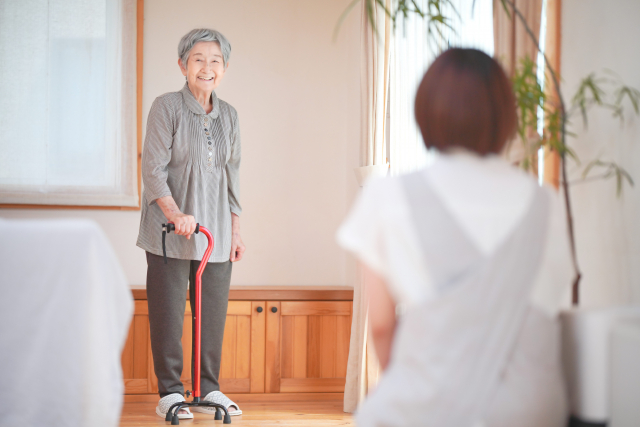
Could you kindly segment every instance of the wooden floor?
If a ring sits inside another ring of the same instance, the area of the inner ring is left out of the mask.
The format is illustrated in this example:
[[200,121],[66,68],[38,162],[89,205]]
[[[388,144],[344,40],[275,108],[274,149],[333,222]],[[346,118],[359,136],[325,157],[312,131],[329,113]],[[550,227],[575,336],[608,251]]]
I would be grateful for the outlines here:
[[[343,412],[343,400],[332,400],[330,401],[309,401],[265,403],[261,402],[245,403],[240,405],[243,412],[241,416],[233,416],[231,426],[348,426],[355,426],[352,416]],[[162,426],[171,424],[155,414],[156,403],[144,402],[140,403],[124,403],[120,427],[136,426]],[[194,420],[181,420],[180,425],[188,426],[193,425],[204,426],[223,425],[221,421],[215,421],[212,415],[194,413]]]

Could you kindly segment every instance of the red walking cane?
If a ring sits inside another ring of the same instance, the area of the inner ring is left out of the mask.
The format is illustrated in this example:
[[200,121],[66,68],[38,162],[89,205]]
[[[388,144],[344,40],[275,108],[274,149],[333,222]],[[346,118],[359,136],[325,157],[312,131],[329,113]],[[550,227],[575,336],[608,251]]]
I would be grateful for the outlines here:
[[[219,420],[223,419],[220,410],[221,409],[225,412],[223,424],[231,424],[231,418],[227,409],[222,405],[212,402],[201,400],[200,391],[201,344],[201,276],[207,264],[214,245],[213,237],[211,233],[208,229],[197,224],[195,230],[195,234],[202,232],[208,238],[208,245],[204,255],[196,273],[195,294],[195,311],[194,315],[195,325],[195,339],[193,344],[194,364],[193,393],[193,398],[192,402],[180,402],[173,404],[167,412],[165,420],[171,421],[171,425],[179,425],[178,413],[182,408],[198,406],[215,407],[216,411],[214,419]],[[167,224],[162,224],[162,239],[164,260],[166,264],[166,251],[165,240],[166,234],[176,230],[173,223]],[[189,395],[189,391],[187,391],[187,398]]]

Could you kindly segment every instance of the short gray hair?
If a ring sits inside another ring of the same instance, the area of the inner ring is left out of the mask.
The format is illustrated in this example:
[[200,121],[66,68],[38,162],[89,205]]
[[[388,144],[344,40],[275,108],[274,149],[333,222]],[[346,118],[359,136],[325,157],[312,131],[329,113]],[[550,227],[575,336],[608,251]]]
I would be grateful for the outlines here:
[[182,37],[179,43],[178,50],[178,54],[184,67],[186,68],[188,59],[190,52],[195,45],[200,42],[217,42],[221,48],[225,69],[228,65],[231,50],[231,46],[226,37],[216,30],[208,29],[194,29]]

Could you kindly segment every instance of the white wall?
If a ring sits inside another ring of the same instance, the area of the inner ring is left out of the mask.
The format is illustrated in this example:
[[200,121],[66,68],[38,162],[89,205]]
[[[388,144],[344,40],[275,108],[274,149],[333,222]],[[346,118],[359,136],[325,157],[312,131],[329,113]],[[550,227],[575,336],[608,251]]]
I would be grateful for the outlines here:
[[[572,186],[572,201],[574,209],[579,262],[583,272],[582,291],[582,304],[586,306],[605,306],[618,303],[640,302],[640,188],[626,187],[622,199],[616,199],[615,183],[611,181],[599,181]],[[564,80],[564,97],[569,100],[574,94],[580,80],[593,71],[601,71],[605,68],[613,70],[629,85],[640,88],[640,58],[638,54],[640,2],[636,0],[614,0],[606,2],[594,0],[563,0],[562,76]],[[569,141],[584,164],[593,159],[613,160],[630,172],[636,182],[640,183],[640,118],[633,116],[631,104],[626,104],[627,112],[624,126],[607,111],[594,111],[590,115],[589,128],[584,130],[579,117],[574,117],[574,128],[579,136]],[[580,170],[574,167],[571,179],[580,179]]]
[[[334,27],[349,0],[182,0],[151,0],[145,2],[143,114],[145,118],[155,97],[166,92],[179,90],[185,81],[177,66],[177,44],[182,35],[195,27],[212,27],[224,33],[232,45],[230,68],[216,93],[238,110],[241,126],[243,153],[241,184],[243,212],[241,220],[242,234],[247,250],[244,260],[235,264],[232,285],[352,285],[355,269],[352,260],[335,243],[335,231],[345,215],[357,189],[352,170],[357,164],[360,133],[360,95],[359,62],[360,22],[357,8],[345,22],[336,42],[331,41]],[[32,209],[24,210],[2,209],[0,216],[7,218],[43,218],[72,217],[91,218],[101,225],[114,247],[131,284],[145,284],[146,266],[143,251],[135,246],[140,216],[136,211],[75,210]]]

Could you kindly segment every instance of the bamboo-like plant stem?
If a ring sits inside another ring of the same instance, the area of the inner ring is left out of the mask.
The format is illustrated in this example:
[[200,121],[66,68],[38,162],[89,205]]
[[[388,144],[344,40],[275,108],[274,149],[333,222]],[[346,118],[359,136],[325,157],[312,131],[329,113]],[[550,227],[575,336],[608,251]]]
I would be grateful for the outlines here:
[[[563,150],[560,154],[561,162],[562,185],[564,193],[564,198],[570,244],[572,263],[574,268],[575,274],[574,280],[572,286],[572,301],[573,305],[578,305],[579,301],[579,285],[581,278],[581,273],[578,265],[575,241],[574,227],[566,168],[566,154]],[[561,134],[562,147],[566,147],[566,117],[565,104],[560,89],[559,80],[557,74],[550,64],[546,56],[540,47],[539,42],[537,38],[528,24],[525,18],[512,0],[500,0],[512,7],[514,14],[518,17],[532,41],[535,43],[537,49],[544,56],[545,65],[551,76],[560,104]]]

